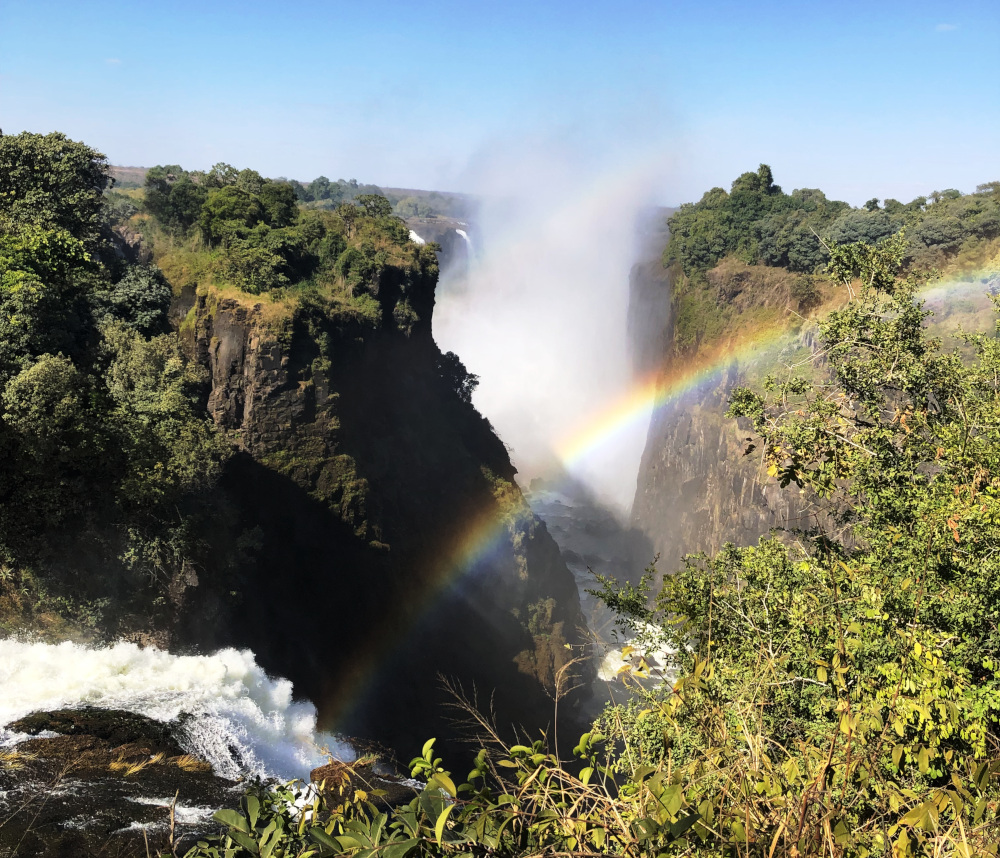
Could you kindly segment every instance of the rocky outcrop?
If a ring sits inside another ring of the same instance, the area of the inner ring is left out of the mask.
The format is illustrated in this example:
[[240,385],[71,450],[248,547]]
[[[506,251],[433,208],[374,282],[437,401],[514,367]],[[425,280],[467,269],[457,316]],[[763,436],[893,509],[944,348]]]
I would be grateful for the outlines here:
[[[176,640],[204,646],[231,644],[252,647],[267,670],[293,679],[296,691],[316,701],[324,726],[382,741],[408,759],[429,735],[441,736],[442,706],[448,699],[438,675],[454,677],[486,703],[492,695],[501,722],[544,726],[552,715],[550,693],[556,672],[582,643],[583,621],[574,581],[543,523],[532,516],[515,485],[508,453],[486,420],[455,390],[430,334],[434,279],[400,285],[391,269],[377,288],[380,316],[345,303],[302,300],[292,313],[277,314],[273,304],[200,290],[189,347],[211,376],[208,413],[239,449],[222,480],[219,505],[228,510],[230,526],[207,536],[232,574],[201,575],[191,611],[179,623]],[[414,312],[401,324],[396,309],[403,297]]]
[[117,256],[133,264],[148,265],[152,260],[153,255],[152,248],[145,242],[142,234],[135,231],[127,222],[113,227],[111,236],[113,249]]
[[727,542],[750,544],[774,528],[795,528],[809,524],[801,497],[791,489],[781,489],[763,472],[759,455],[754,455],[748,428],[725,416],[729,394],[733,388],[746,382],[746,376],[736,364],[709,389],[692,392],[657,410],[651,422],[638,477],[632,516],[632,524],[648,536],[659,559],[657,568],[666,574],[678,569],[685,553],[714,552]]
[[184,752],[173,734],[181,727],[177,722],[166,724],[130,712],[87,708],[37,713],[6,726],[10,730],[27,736],[14,748],[5,749],[0,760],[0,855],[65,856],[146,856],[149,850],[183,855],[199,836],[216,829],[210,815],[220,806],[237,799],[233,783],[213,774],[209,764]]

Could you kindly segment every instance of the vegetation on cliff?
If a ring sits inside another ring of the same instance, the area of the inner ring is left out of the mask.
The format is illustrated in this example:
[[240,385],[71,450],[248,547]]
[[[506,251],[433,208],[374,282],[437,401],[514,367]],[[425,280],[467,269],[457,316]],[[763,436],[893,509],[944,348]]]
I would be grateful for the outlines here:
[[[544,723],[550,715],[548,688],[581,639],[578,593],[555,544],[520,498],[508,452],[470,400],[477,381],[454,354],[442,354],[430,335],[437,271],[435,246],[416,243],[385,197],[357,192],[349,202],[305,204],[292,184],[221,164],[202,174],[169,165],[146,171],[142,188],[115,190],[103,155],[60,134],[0,136],[0,446],[3,450],[0,517],[0,622],[5,631],[41,631],[54,638],[127,639],[168,647],[252,646],[268,671],[287,677],[341,728],[405,750],[426,733],[444,693],[433,680],[439,670],[491,690],[508,720]],[[463,551],[472,527],[495,534],[494,551],[467,560]],[[327,623],[303,622],[304,611],[337,611],[336,634]],[[508,517],[507,496],[520,504],[519,515]]]
[[19,623],[31,617],[44,625],[70,613],[85,626],[118,629],[133,609],[165,602],[172,587],[176,594],[201,549],[193,533],[204,511],[198,496],[213,485],[229,452],[204,413],[205,372],[185,358],[166,321],[171,292],[157,269],[128,262],[117,253],[104,193],[110,181],[104,156],[59,134],[0,136],[0,469],[0,562],[4,571],[2,597],[5,622]]
[[663,253],[663,265],[674,268],[675,346],[680,353],[714,345],[736,328],[780,326],[788,308],[803,313],[821,307],[828,312],[838,300],[824,269],[833,245],[859,242],[873,244],[903,229],[908,239],[903,261],[904,269],[923,272],[966,269],[983,265],[1000,251],[1000,182],[981,184],[974,193],[964,195],[955,190],[940,191],[906,202],[873,199],[857,210],[842,202],[829,200],[820,189],[797,189],[788,195],[775,183],[770,166],[761,165],[757,171],[744,173],[734,181],[729,192],[717,187],[707,192],[698,203],[685,204],[669,218],[670,237]]

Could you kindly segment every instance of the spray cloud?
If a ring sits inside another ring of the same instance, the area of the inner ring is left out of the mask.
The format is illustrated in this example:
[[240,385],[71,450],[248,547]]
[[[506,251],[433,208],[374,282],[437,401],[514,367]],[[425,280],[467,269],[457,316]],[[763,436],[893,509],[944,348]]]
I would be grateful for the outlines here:
[[565,468],[623,514],[631,504],[645,433],[641,421],[577,462],[559,462],[553,450],[626,391],[632,382],[626,337],[629,273],[637,254],[636,219],[655,191],[657,156],[642,155],[631,146],[615,146],[588,153],[567,140],[537,139],[500,142],[482,155],[467,182],[481,198],[468,274],[443,275],[434,321],[434,337],[443,351],[455,351],[481,382],[473,400],[510,448],[523,482]]

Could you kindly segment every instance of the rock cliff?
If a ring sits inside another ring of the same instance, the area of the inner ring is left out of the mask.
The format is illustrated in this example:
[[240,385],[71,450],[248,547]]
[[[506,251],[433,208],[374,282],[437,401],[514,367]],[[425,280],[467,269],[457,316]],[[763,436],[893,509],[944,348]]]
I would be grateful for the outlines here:
[[[757,351],[740,349],[740,359],[720,360],[677,347],[675,335],[671,273],[655,258],[634,267],[630,283],[630,332],[637,370],[659,372],[662,387],[674,390],[652,415],[637,480],[637,488],[632,510],[632,524],[649,538],[659,559],[657,568],[666,574],[680,567],[684,554],[716,550],[727,542],[751,543],[774,528],[807,526],[807,510],[798,493],[778,488],[762,471],[759,456],[747,453],[750,443],[748,428],[725,416],[731,391],[738,386],[757,383],[765,373],[784,364],[790,355],[800,358],[815,347],[816,327],[791,317],[778,346],[771,341]],[[702,375],[705,382],[693,386],[688,382]],[[735,340],[745,332],[737,330],[731,334]],[[725,290],[720,290],[720,300],[725,300]],[[724,342],[717,352],[726,353]]]
[[312,296],[290,306],[200,286],[183,328],[189,351],[210,371],[209,413],[239,449],[221,483],[219,503],[229,524],[207,537],[230,572],[191,590],[176,640],[202,646],[249,645],[267,669],[293,679],[297,692],[317,702],[324,725],[386,743],[407,759],[429,735],[441,736],[442,704],[448,700],[438,676],[455,677],[487,703],[491,694],[502,723],[545,724],[550,719],[553,676],[582,641],[583,620],[573,578],[543,524],[531,515],[513,480],[514,471],[504,446],[456,386],[454,376],[429,333],[437,268],[416,276],[388,266],[374,290],[379,309]]

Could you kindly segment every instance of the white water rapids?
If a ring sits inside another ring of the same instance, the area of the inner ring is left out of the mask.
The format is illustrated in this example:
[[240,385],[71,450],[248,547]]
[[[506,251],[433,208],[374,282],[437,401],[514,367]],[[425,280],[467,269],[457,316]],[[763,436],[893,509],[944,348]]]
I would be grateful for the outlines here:
[[269,677],[255,660],[252,652],[227,649],[205,656],[182,656],[125,642],[101,649],[70,643],[51,644],[0,639],[0,748],[26,738],[6,728],[11,722],[35,712],[90,706],[130,711],[166,723],[185,713],[191,716],[175,736],[186,751],[208,761],[217,775],[234,780],[241,776],[308,778],[309,770],[328,761],[330,755],[346,761],[354,759],[353,749],[332,735],[317,732],[317,709],[309,702],[293,702],[291,682]]

